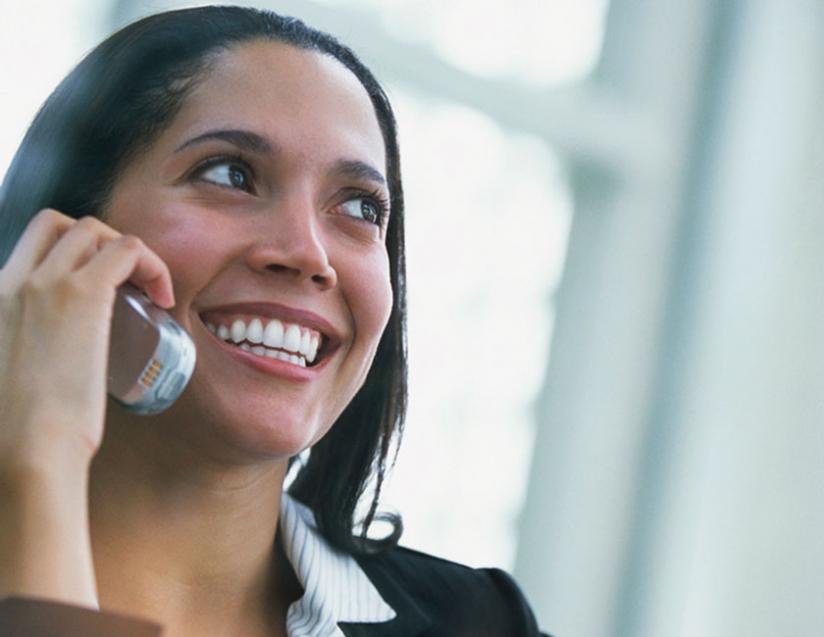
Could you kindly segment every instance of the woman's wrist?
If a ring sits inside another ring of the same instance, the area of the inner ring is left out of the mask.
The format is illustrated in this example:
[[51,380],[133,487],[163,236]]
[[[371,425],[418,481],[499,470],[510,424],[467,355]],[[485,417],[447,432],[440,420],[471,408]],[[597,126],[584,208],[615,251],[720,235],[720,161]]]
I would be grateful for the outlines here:
[[97,608],[98,604],[88,521],[88,470],[66,461],[51,463],[16,463],[13,467],[4,469],[0,484],[0,507],[4,511],[0,526],[0,597],[12,596],[37,597]]
[[28,427],[14,443],[7,441],[8,448],[0,449],[0,489],[10,489],[14,492],[24,489],[32,481],[42,485],[53,483],[64,483],[75,484],[87,481],[89,469],[95,451],[76,434],[68,435],[60,433],[72,427],[55,425],[46,429],[33,427]]

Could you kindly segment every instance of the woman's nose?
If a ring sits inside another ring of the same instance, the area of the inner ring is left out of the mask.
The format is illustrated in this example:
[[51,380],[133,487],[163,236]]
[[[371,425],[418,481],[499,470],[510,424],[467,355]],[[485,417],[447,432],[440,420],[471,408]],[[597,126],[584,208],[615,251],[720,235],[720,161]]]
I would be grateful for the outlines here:
[[316,213],[307,205],[291,205],[269,210],[265,214],[265,218],[255,230],[258,235],[247,253],[247,263],[255,270],[261,272],[276,272],[288,277],[297,282],[310,280],[323,289],[328,289],[337,285],[337,274],[330,262],[328,252],[317,224]]

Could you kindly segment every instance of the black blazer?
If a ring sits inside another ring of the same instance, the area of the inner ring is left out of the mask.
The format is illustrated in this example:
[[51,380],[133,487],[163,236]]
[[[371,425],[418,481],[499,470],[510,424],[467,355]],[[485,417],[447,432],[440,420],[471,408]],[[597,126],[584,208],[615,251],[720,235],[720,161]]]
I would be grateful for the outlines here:
[[[338,623],[346,637],[550,637],[538,631],[533,613],[523,595],[511,577],[500,569],[490,568],[475,569],[416,551],[398,547],[373,556],[355,558],[385,600],[396,612],[395,620],[379,623]],[[160,637],[161,627],[155,623],[48,601],[19,598],[6,598],[0,602],[0,635],[25,637]]]
[[339,623],[341,630],[349,637],[548,637],[545,633],[539,632],[534,615],[524,596],[513,579],[503,570],[492,568],[477,569],[402,547],[398,547],[370,557],[356,557],[357,561],[384,599],[397,613],[397,618],[385,623],[355,624]]

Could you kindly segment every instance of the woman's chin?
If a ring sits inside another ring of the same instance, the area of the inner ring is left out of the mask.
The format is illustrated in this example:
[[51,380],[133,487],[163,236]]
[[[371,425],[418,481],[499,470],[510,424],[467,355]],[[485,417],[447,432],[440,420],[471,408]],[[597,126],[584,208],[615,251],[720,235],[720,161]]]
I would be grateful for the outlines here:
[[189,396],[184,396],[169,411],[171,417],[177,416],[171,425],[185,428],[186,436],[197,440],[199,444],[226,452],[233,449],[230,455],[244,457],[253,460],[286,459],[299,453],[313,443],[316,437],[316,428],[311,419],[307,421],[306,411],[281,405],[273,405],[265,401],[249,402],[239,408],[237,403],[219,401],[215,404],[206,404],[202,401],[195,401]]

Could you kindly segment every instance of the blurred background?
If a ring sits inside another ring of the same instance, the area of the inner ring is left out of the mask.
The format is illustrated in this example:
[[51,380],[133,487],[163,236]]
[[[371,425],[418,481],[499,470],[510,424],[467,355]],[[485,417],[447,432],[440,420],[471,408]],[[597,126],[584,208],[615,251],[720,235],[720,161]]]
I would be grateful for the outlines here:
[[[407,200],[411,405],[405,440],[383,506],[403,513],[407,527],[402,544],[476,566],[497,566],[513,572],[533,605],[542,628],[562,637],[607,637],[821,635],[824,625],[824,337],[819,326],[824,315],[824,129],[819,108],[824,102],[824,3],[817,0],[438,0],[273,0],[256,3],[330,31],[355,48],[383,81],[398,111]],[[4,173],[37,107],[81,56],[112,30],[149,12],[195,4],[154,0],[2,0],[0,82],[0,174]]]

